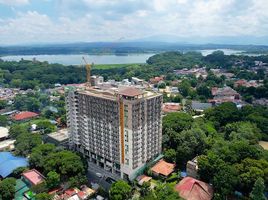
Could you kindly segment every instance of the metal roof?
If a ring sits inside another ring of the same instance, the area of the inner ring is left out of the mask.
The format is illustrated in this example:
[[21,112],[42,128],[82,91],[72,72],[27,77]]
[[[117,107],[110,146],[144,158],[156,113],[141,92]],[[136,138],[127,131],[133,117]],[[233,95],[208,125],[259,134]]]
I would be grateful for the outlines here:
[[4,178],[10,175],[16,168],[20,167],[24,167],[28,166],[28,162],[26,158],[21,157],[17,157],[13,155],[9,152],[0,152],[0,176],[2,176]]

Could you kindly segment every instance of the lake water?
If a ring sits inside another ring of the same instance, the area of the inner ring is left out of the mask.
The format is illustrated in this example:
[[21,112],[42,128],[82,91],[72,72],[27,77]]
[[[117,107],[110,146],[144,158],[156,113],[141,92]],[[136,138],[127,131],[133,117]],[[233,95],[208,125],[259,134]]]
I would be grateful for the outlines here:
[[66,65],[77,65],[84,64],[84,62],[82,59],[83,55],[89,63],[93,62],[96,64],[119,64],[140,63],[145,63],[147,59],[153,55],[155,54],[143,54],[113,55],[84,55],[80,54],[78,55],[72,54],[70,55],[25,55],[5,56],[0,58],[7,61],[18,61],[22,58],[25,60],[32,60],[34,57],[36,60],[43,61],[47,61],[50,63],[58,63]]
[[[145,54],[134,54],[112,55],[90,55],[82,54],[60,55],[22,55],[6,56],[0,57],[2,59],[8,61],[18,61],[22,58],[26,60],[31,60],[35,58],[40,61],[47,61],[50,63],[58,63],[66,65],[77,65],[84,64],[83,60],[82,59],[83,56],[87,59],[89,63],[93,62],[96,64],[120,64],[141,63],[145,63],[147,59],[153,55],[155,54],[147,54],[143,53]],[[206,50],[202,50],[198,51],[201,52],[203,56],[205,56],[212,53],[217,50],[219,50],[223,51],[226,55],[237,54],[239,54],[243,52],[241,51],[229,49],[208,49]]]

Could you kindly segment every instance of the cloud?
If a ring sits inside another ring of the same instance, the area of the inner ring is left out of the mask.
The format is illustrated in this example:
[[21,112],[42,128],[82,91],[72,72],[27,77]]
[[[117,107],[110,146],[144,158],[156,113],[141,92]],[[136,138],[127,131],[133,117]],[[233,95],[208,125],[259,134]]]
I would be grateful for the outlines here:
[[[17,13],[16,17],[0,18],[0,44],[51,42],[99,41],[114,41],[122,37],[126,39],[132,39],[154,35],[165,35],[169,34],[184,37],[227,36],[268,36],[268,5],[266,0],[192,0],[137,0],[79,0],[63,0],[45,1],[52,4],[49,11],[43,10],[35,11],[34,6],[27,10],[22,10],[16,9]],[[32,5],[32,3],[25,0],[13,0],[8,2],[19,2]],[[51,16],[52,10],[57,16]]]
[[0,4],[2,4],[12,6],[16,6],[25,5],[29,3],[29,0],[0,0]]

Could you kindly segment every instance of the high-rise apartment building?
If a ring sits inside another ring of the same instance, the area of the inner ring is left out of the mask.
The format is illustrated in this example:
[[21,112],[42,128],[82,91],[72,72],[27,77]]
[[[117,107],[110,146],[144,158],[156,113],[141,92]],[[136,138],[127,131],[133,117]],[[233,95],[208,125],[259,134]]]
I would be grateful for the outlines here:
[[161,152],[162,130],[161,110],[162,104],[162,95],[154,92],[136,89],[135,87],[113,88],[105,88],[107,89],[94,88],[90,88],[83,90],[77,90],[69,91],[66,97],[67,113],[67,122],[69,130],[70,142],[70,146],[77,151],[81,152],[89,161],[106,170],[123,178],[133,179],[139,169],[145,165],[149,161],[158,156]]

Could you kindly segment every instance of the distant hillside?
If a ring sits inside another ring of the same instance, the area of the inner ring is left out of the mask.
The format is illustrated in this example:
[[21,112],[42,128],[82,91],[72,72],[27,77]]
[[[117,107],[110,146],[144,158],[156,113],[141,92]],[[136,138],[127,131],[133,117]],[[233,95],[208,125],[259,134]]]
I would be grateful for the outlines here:
[[92,54],[118,54],[141,53],[155,53],[167,51],[180,51],[184,52],[196,50],[209,49],[229,49],[240,50],[250,52],[256,52],[260,53],[263,52],[268,53],[268,46],[241,45],[231,45],[209,44],[196,45],[192,44],[171,43],[165,42],[145,42],[105,42],[83,43],[61,44],[33,45],[25,46],[4,46],[0,47],[0,56],[7,55],[28,55],[49,54],[47,55],[56,54],[81,54],[85,53]]

